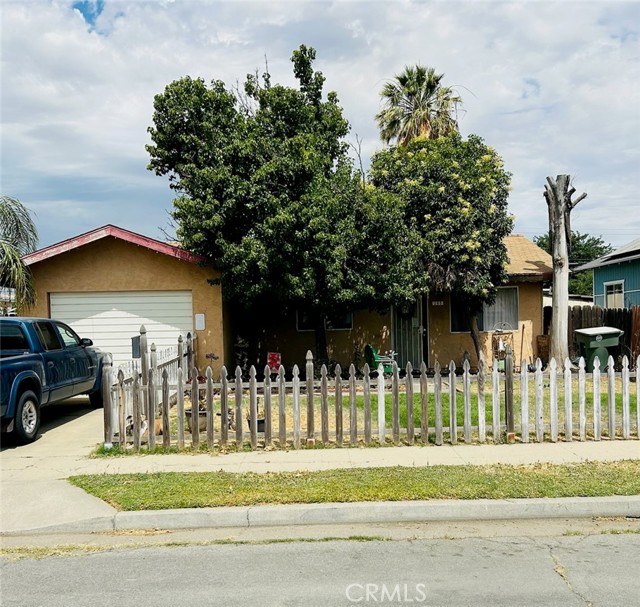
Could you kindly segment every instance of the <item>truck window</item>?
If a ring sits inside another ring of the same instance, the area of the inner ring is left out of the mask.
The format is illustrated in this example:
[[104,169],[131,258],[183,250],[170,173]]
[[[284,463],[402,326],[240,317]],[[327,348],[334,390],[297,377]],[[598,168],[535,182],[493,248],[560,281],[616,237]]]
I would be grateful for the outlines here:
[[17,325],[9,324],[0,324],[0,350],[6,350],[29,351],[29,345],[26,337],[21,327]]
[[41,345],[44,350],[48,351],[61,349],[62,345],[54,328],[50,323],[40,322],[35,324],[36,332]]
[[72,329],[66,325],[60,323],[56,323],[56,325],[64,343],[65,347],[74,347],[80,345],[80,339]]

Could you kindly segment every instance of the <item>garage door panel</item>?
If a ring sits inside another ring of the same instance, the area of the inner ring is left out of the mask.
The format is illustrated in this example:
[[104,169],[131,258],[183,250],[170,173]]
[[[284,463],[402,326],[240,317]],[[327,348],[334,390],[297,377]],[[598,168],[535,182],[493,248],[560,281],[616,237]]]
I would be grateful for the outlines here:
[[192,295],[190,291],[158,291],[152,292],[71,293],[50,294],[51,316],[72,326],[80,336],[92,339],[95,345],[105,351],[112,352],[115,366],[131,359],[131,338],[138,335],[140,326],[144,325],[147,331],[148,344],[155,343],[158,349],[176,346],[178,335],[193,331]]

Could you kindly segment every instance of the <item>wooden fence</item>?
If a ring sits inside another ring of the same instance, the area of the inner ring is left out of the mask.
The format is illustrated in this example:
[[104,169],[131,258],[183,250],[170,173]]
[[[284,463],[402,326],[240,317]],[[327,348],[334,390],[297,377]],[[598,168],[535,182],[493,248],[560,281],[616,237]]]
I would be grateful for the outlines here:
[[[590,305],[588,306],[569,306],[568,311],[568,340],[570,356],[575,357],[580,355],[575,336],[575,330],[579,329],[604,326],[614,327],[624,332],[620,337],[619,346],[611,350],[618,368],[623,355],[627,355],[634,362],[640,354],[640,306],[613,309]],[[551,307],[545,307],[545,326],[551,322]]]
[[[357,445],[466,443],[593,440],[638,438],[640,424],[639,385],[630,371],[627,356],[622,360],[622,373],[615,373],[612,357],[603,371],[596,357],[594,373],[587,375],[583,358],[575,370],[568,359],[561,369],[553,359],[545,372],[539,359],[531,370],[523,360],[520,372],[515,374],[511,353],[500,371],[497,360],[487,369],[481,360],[477,374],[471,374],[467,361],[460,376],[453,361],[446,369],[437,364],[429,377],[424,363],[416,372],[409,363],[402,377],[396,364],[391,374],[385,378],[381,365],[373,374],[366,364],[361,378],[352,364],[345,380],[338,365],[335,377],[330,377],[324,365],[315,379],[313,359],[308,352],[304,379],[296,365],[288,382],[283,367],[275,374],[266,366],[263,381],[258,381],[256,369],[251,366],[249,382],[243,380],[240,367],[231,378],[224,367],[216,382],[209,366],[203,378],[194,367],[188,377],[180,367],[175,384],[170,382],[168,371],[149,371],[146,384],[137,376],[128,384],[121,379],[113,386],[109,380],[111,372],[108,363],[104,368],[105,424],[104,443],[109,448],[114,442],[131,449],[179,448],[240,449],[312,447],[317,444],[336,446]],[[198,422],[191,421],[192,402],[198,402]],[[169,395],[175,391],[175,404]]]

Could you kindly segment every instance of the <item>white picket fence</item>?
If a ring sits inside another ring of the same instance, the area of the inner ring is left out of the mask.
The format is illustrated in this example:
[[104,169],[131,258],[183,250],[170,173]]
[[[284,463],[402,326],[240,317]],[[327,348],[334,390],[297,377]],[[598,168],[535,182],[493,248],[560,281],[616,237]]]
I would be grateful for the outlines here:
[[[210,366],[202,377],[194,367],[189,378],[180,367],[172,380],[168,369],[150,368],[144,384],[142,373],[126,383],[123,378],[112,384],[110,367],[105,365],[105,436],[105,444],[121,443],[123,447],[155,449],[161,442],[163,448],[201,448],[201,434],[209,449],[244,448],[246,442],[251,449],[279,447],[296,448],[324,445],[444,444],[516,441],[529,442],[615,439],[638,439],[640,423],[639,386],[625,356],[620,374],[615,372],[612,357],[603,371],[597,358],[594,373],[586,373],[583,359],[575,369],[568,360],[562,369],[553,360],[544,372],[539,359],[531,372],[524,360],[518,373],[513,373],[513,360],[499,366],[497,359],[486,371],[481,361],[477,374],[471,372],[467,361],[460,376],[453,361],[445,370],[436,363],[433,374],[428,374],[424,363],[416,373],[409,363],[402,378],[396,364],[391,374],[384,378],[382,366],[372,374],[367,364],[360,375],[352,364],[345,379],[339,365],[333,378],[324,366],[315,380],[313,360],[308,353],[305,379],[296,365],[288,379],[282,366],[276,375],[266,366],[263,381],[258,381],[254,366],[246,382],[239,367],[231,378],[224,367],[215,382]],[[192,394],[198,394],[200,423],[190,424]]]

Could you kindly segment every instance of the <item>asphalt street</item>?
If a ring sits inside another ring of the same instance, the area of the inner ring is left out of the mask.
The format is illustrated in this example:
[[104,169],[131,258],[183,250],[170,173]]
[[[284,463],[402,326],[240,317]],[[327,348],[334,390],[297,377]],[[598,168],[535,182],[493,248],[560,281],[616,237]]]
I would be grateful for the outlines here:
[[640,552],[640,534],[602,535],[538,538],[521,537],[380,541],[334,541],[144,548],[89,554],[2,562],[2,607],[99,607],[103,606],[138,607],[142,604],[298,606],[341,606],[375,604],[404,604],[438,606],[502,606],[525,605],[577,607],[635,605],[640,595],[640,578],[637,574],[637,557]]

